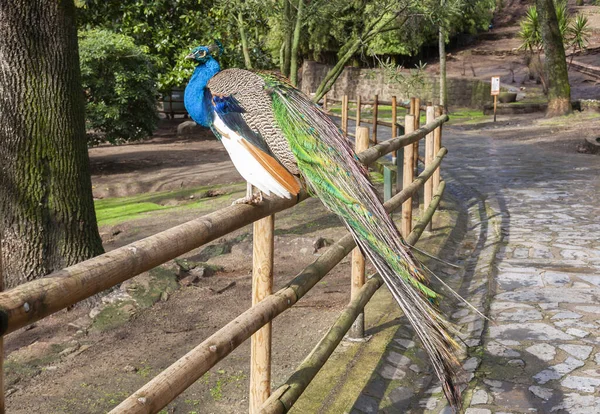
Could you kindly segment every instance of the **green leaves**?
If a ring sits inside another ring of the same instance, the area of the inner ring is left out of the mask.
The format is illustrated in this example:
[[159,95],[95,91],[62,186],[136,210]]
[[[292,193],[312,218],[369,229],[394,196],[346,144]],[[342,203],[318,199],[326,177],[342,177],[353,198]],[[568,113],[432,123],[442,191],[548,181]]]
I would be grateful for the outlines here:
[[86,99],[86,127],[90,143],[105,141],[117,143],[142,139],[151,134],[155,128],[158,118],[156,110],[156,71],[153,58],[149,55],[147,47],[136,45],[131,37],[103,30],[80,31],[79,38],[79,48],[82,83]]

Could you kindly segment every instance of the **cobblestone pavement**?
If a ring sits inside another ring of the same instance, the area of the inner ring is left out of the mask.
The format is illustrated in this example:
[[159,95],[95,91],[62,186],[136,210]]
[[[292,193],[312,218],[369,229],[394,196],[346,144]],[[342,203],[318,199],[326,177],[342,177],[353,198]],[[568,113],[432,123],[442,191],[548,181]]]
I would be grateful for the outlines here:
[[542,144],[535,145],[511,140],[489,138],[481,133],[465,135],[446,134],[445,144],[450,150],[446,167],[461,185],[473,188],[499,209],[503,239],[495,261],[495,274],[490,283],[489,314],[492,320],[486,323],[482,349],[470,349],[472,367],[477,366],[467,394],[467,414],[512,413],[600,413],[600,260],[600,163],[597,157],[575,154],[562,154],[545,150]]
[[[476,241],[475,254],[466,261],[460,293],[491,318],[485,321],[466,306],[460,306],[450,313],[468,347],[464,365],[469,383],[464,389],[466,414],[551,413],[600,413],[600,160],[594,156],[564,153],[545,149],[543,144],[493,137],[493,131],[466,132],[446,127],[444,131],[444,144],[450,151],[443,164],[443,175],[448,183],[448,192],[462,201],[468,209],[470,238]],[[408,328],[400,329],[379,368],[377,379],[366,388],[356,401],[351,413],[385,412],[452,413],[427,367],[413,365],[415,361],[425,357],[414,344]],[[394,386],[382,392],[381,378]]]

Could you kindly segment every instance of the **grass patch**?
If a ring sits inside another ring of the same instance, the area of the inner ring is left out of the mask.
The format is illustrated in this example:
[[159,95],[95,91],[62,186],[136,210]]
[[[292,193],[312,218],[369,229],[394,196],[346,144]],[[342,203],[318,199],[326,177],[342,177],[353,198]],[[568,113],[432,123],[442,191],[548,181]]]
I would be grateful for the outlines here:
[[189,189],[142,194],[128,197],[109,198],[95,201],[96,214],[99,226],[113,225],[139,218],[148,213],[159,211],[208,207],[211,201],[220,200],[224,197],[230,197],[233,193],[245,190],[245,183],[223,185],[205,186]]

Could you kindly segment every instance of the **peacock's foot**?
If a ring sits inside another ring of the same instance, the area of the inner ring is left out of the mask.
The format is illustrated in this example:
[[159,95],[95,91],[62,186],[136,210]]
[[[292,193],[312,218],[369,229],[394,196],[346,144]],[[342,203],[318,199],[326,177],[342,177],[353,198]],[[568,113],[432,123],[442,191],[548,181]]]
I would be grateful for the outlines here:
[[250,195],[246,195],[246,196],[236,200],[232,203],[232,205],[243,204],[254,205],[258,205],[262,203],[263,201],[263,196],[261,191],[258,192],[258,193]]

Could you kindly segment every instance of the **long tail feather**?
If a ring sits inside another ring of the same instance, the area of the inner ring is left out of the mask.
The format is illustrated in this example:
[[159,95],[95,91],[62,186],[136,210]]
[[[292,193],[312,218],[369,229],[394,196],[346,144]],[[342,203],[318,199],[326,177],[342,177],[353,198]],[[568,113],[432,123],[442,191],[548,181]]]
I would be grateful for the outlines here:
[[457,408],[462,404],[457,379],[462,371],[458,360],[455,355],[458,345],[449,334],[450,326],[439,313],[436,304],[438,296],[428,285],[428,280],[418,262],[409,249],[383,207],[367,177],[366,171],[358,161],[349,144],[337,127],[320,109],[299,92],[279,79],[263,74],[264,79],[272,89],[275,118],[282,129],[298,162],[298,166],[312,190],[328,208],[342,218],[352,233],[357,243],[379,272],[393,296],[410,322],[428,354],[436,373],[442,384],[444,392],[451,405]]

